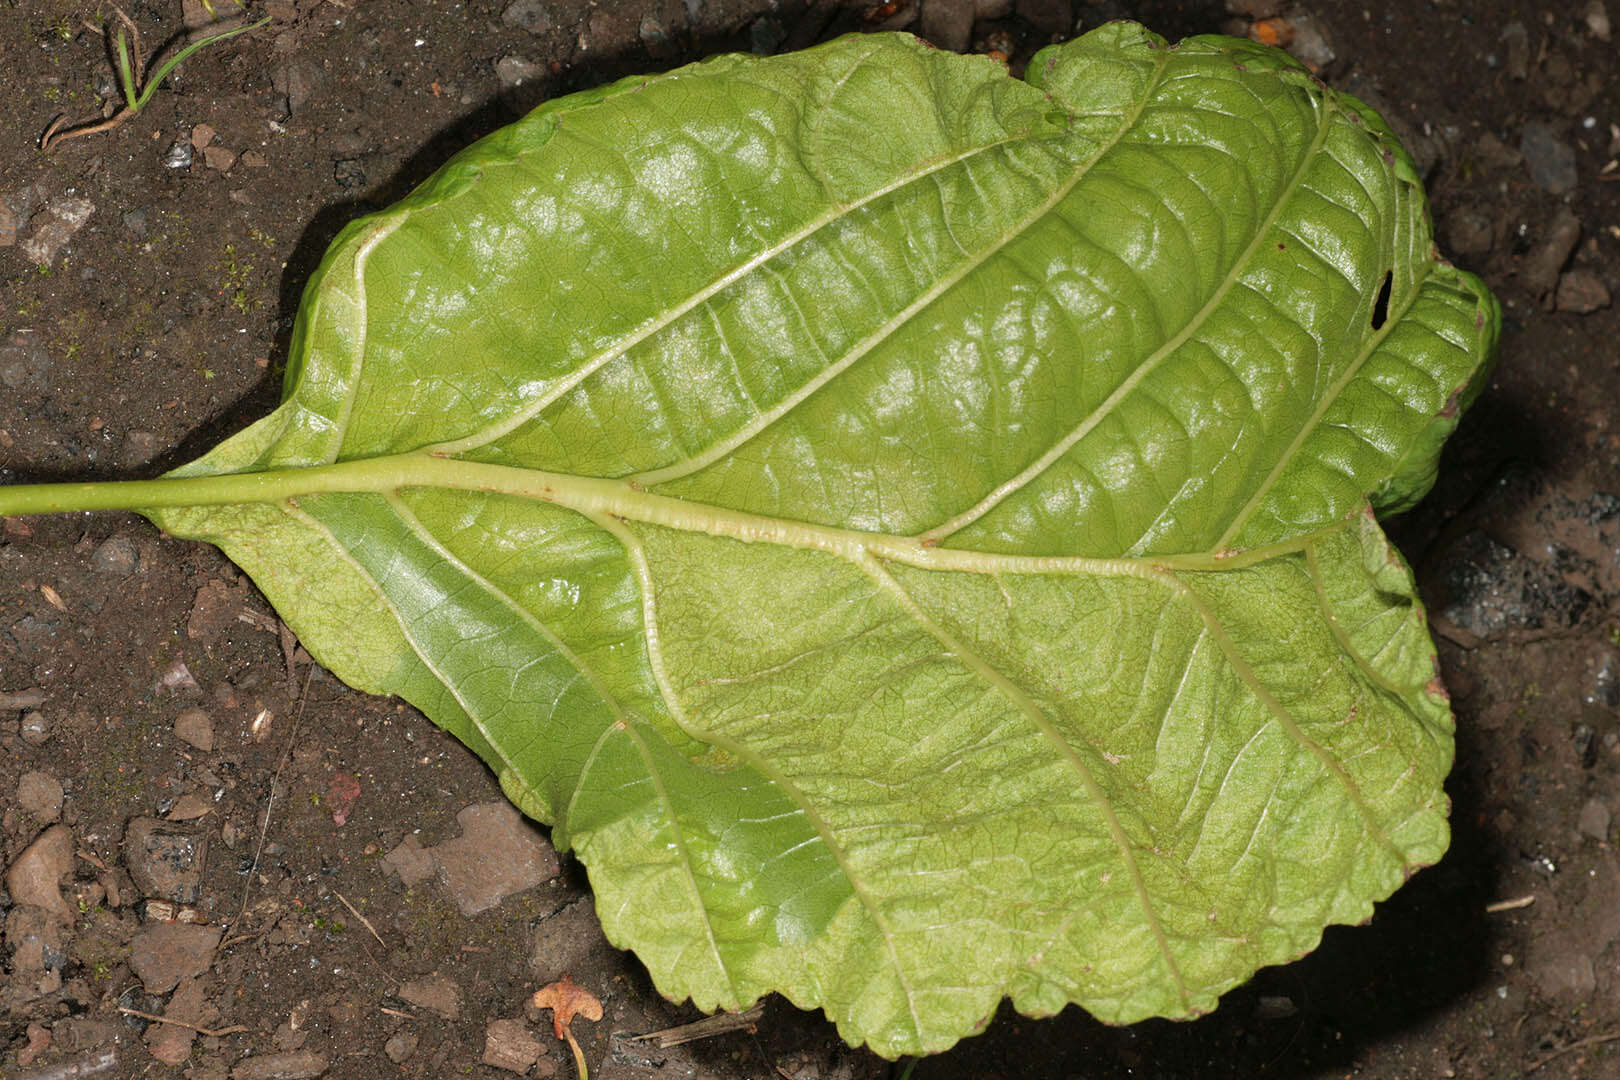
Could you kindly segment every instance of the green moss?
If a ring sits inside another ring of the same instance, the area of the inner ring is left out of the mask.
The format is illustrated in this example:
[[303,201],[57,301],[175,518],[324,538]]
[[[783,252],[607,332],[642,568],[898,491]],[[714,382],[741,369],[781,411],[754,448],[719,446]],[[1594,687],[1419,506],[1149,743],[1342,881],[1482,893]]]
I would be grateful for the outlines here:
[[227,244],[224,250],[225,256],[219,267],[224,283],[221,291],[229,294],[230,302],[238,311],[245,315],[250,313],[260,305],[260,301],[251,295],[248,289],[254,270],[254,265],[239,260],[234,244]]

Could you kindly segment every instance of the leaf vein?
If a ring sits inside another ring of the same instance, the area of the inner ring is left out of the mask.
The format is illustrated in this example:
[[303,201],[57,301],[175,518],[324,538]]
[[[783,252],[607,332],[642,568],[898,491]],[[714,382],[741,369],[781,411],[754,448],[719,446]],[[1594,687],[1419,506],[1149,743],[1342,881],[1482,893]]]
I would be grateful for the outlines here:
[[918,535],[920,539],[938,543],[983,517],[1008,497],[1027,486],[1053,466],[1121,404],[1160,363],[1187,342],[1218,308],[1229,291],[1241,281],[1242,271],[1262,249],[1267,236],[1294,192],[1300,186],[1325,142],[1331,119],[1330,115],[1321,119],[1312,143],[1301,156],[1300,162],[1290,180],[1281,190],[1265,220],[1258,225],[1249,244],[1209,299],[1181,330],[1143,360],[1090,414],[1015,476],[995,487],[976,504]]
[[1167,971],[1185,1008],[1191,1009],[1191,991],[1170,944],[1160,916],[1139,867],[1131,841],[1099,780],[1068,740],[1030,695],[927,613],[905,587],[868,553],[851,561],[888,591],[926,633],[935,638],[959,663],[1001,694],[1062,756],[1075,772],[1090,802],[1102,817],[1128,874],[1135,895]]
[[426,452],[446,456],[466,453],[503,437],[534,418],[614,359],[666,328],[758,268],[871,203],[943,169],[1016,140],[1018,136],[1011,136],[932,161],[847,203],[841,203],[717,277],[682,301],[589,357],[556,384],[504,418],[460,438],[425,447]]

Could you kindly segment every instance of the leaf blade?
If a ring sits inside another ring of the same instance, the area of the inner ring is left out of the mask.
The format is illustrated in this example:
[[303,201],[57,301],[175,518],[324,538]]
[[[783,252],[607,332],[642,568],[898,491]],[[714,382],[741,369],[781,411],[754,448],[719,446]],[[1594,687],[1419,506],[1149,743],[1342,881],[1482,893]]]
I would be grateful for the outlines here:
[[[1268,51],[1207,39],[1168,49],[1136,28],[1114,25],[1042,56],[1032,85],[894,37],[860,38],[771,62],[732,58],[555,102],[460,157],[402,205],[348,229],[310,283],[281,410],[182,471],[191,476],[328,465],[319,488],[275,503],[152,512],[169,531],[216,541],[254,577],[314,653],[351,684],[408,698],[488,760],[510,796],[588,864],[609,938],[641,953],[662,991],[735,1009],[772,990],[829,1013],[846,1037],[889,1055],[941,1050],[982,1023],[1005,994],[1026,1012],[1053,1012],[1072,1000],[1111,1021],[1200,1013],[1258,968],[1308,951],[1327,922],[1353,922],[1443,848],[1450,723],[1410,575],[1363,507],[1408,505],[1428,486],[1439,444],[1480,382],[1498,316],[1484,288],[1431,256],[1422,195],[1382,123]],[[1388,274],[1387,319],[1370,325]]]

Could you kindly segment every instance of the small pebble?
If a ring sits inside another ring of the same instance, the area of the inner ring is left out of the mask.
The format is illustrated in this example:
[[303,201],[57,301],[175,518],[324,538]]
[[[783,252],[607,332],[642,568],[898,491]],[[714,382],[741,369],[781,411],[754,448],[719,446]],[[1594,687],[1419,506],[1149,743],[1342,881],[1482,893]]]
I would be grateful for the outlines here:
[[184,822],[198,819],[211,813],[214,808],[213,800],[201,792],[188,792],[175,800],[164,815],[164,820],[174,822]]
[[184,710],[175,718],[173,731],[176,736],[197,749],[206,753],[212,751],[214,744],[214,727],[210,715],[202,708],[189,708]]
[[63,196],[50,202],[32,218],[32,233],[18,245],[20,250],[37,265],[43,267],[51,264],[58,252],[88,221],[95,211],[95,205],[87,199],[70,196]]
[[21,853],[6,872],[5,885],[14,904],[43,908],[63,924],[72,922],[72,913],[61,894],[59,880],[72,871],[74,863],[74,840],[71,831],[59,823],[46,829]]
[[1578,829],[1585,836],[1601,841],[1608,840],[1613,817],[1607,805],[1601,800],[1595,797],[1588,800],[1583,806],[1578,819]]
[[1584,20],[1589,32],[1594,38],[1603,43],[1607,43],[1611,40],[1612,30],[1611,22],[1604,0],[1590,0],[1584,11]]
[[191,166],[193,158],[193,146],[189,139],[177,139],[171,143],[163,155],[162,164],[169,169],[187,169]]
[[40,335],[32,330],[19,330],[0,344],[0,386],[8,390],[33,390],[40,393],[49,392],[52,382],[50,375],[55,364]]
[[482,1061],[487,1065],[520,1074],[526,1073],[540,1057],[544,1049],[522,1021],[513,1019],[494,1020],[488,1025]]
[[545,6],[538,0],[515,0],[504,9],[501,20],[507,25],[522,29],[534,34],[543,34],[552,27],[551,18]]
[[403,984],[397,994],[403,1000],[418,1007],[434,1013],[444,1019],[453,1021],[460,1017],[460,990],[455,982],[443,976],[429,976]]
[[506,55],[497,60],[495,68],[498,79],[503,89],[512,89],[540,76],[544,70],[540,65],[525,57],[517,55]]
[[1521,137],[1519,148],[1524,157],[1533,181],[1552,195],[1562,195],[1573,191],[1577,183],[1576,159],[1574,149],[1562,139],[1554,128],[1540,121],[1532,121],[1525,124]]
[[1474,207],[1463,207],[1452,214],[1447,223],[1447,235],[1448,245],[1454,253],[1461,255],[1478,255],[1486,253],[1491,249],[1494,238],[1494,225],[1489,215]]
[[310,1051],[295,1051],[291,1052],[250,1057],[237,1064],[231,1071],[231,1080],[311,1080],[324,1074],[328,1067],[328,1060],[324,1055]]
[[33,711],[25,714],[22,718],[20,731],[23,741],[29,745],[38,746],[44,744],[50,737],[50,730],[45,715],[37,711]]
[[60,817],[64,796],[62,785],[53,777],[41,771],[28,771],[20,778],[17,791],[17,806],[41,822],[55,823]]
[[1533,296],[1540,298],[1553,292],[1558,284],[1560,272],[1578,244],[1582,229],[1580,219],[1567,207],[1560,207],[1542,231],[1542,235],[1535,247],[1528,252],[1522,264],[1521,279],[1525,287]]
[[389,1059],[396,1064],[400,1064],[407,1060],[416,1050],[418,1043],[418,1036],[409,1032],[400,1032],[392,1036],[385,1042],[384,1050]]
[[652,57],[661,58],[672,54],[674,50],[665,24],[654,15],[649,14],[643,17],[638,28],[638,37]]
[[271,74],[272,88],[274,92],[283,96],[288,115],[299,110],[309,99],[325,77],[324,69],[312,61],[290,60],[273,67]]
[[19,711],[33,709],[45,703],[46,697],[42,690],[37,687],[29,687],[24,689],[13,691],[6,691],[0,690],[0,711]]
[[219,172],[228,172],[236,162],[238,156],[235,151],[222,146],[212,145],[202,150],[206,167]]
[[160,445],[156,433],[149,431],[133,430],[126,433],[117,456],[117,462],[120,467],[131,468],[149,463],[156,455]]
[[130,968],[141,981],[148,993],[161,995],[170,992],[185,978],[199,976],[211,967],[222,933],[218,927],[177,922],[163,922],[150,925],[137,934],[132,941],[129,960]]
[[143,1036],[147,1048],[154,1058],[167,1064],[179,1066],[188,1060],[198,1033],[197,1027],[217,1015],[208,1003],[204,984],[197,977],[189,977],[182,981],[164,1009],[165,1018],[175,1022],[150,1025]]
[[467,806],[456,814],[463,834],[430,849],[439,879],[464,915],[472,916],[499,905],[505,898],[537,886],[559,875],[558,857],[547,839],[509,803],[501,802]]
[[125,831],[123,850],[126,867],[135,884],[145,896],[164,898],[179,904],[189,904],[197,901],[201,893],[202,870],[206,862],[207,839],[156,819],[140,817],[131,820]]
[[194,690],[201,689],[183,659],[176,659],[159,679],[159,686],[164,689],[179,691]]
[[138,559],[136,546],[132,540],[124,536],[114,536],[102,542],[95,550],[91,558],[91,569],[97,573],[118,577],[126,577],[135,570]]
[[1505,44],[1507,53],[1507,72],[1510,78],[1521,80],[1528,78],[1531,49],[1529,32],[1522,22],[1515,20],[1504,25],[1498,39]]
[[1585,269],[1574,269],[1560,276],[1556,291],[1555,304],[1558,311],[1584,315],[1610,306],[1612,298],[1608,287],[1596,273]]
[[28,1042],[27,1047],[18,1053],[17,1066],[25,1068],[50,1046],[52,1037],[48,1029],[37,1023],[29,1023],[25,1032]]
[[334,179],[341,188],[351,189],[364,186],[366,182],[364,163],[359,158],[344,158],[334,162]]
[[1295,1016],[1298,1012],[1298,1006],[1287,995],[1261,995],[1256,1003],[1255,1016],[1261,1020],[1280,1020]]

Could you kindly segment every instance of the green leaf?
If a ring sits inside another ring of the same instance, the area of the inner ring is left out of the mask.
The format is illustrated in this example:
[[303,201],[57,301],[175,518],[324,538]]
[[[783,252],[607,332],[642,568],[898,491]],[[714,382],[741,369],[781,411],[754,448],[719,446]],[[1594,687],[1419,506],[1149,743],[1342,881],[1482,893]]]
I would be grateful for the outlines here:
[[826,1011],[846,1038],[888,1056],[938,1051],[984,1025],[1004,996],[1032,1015],[1078,1003],[1108,1022],[1198,1015],[1258,969],[1308,952],[1328,923],[1354,922],[1445,848],[1452,721],[1411,577],[1371,514],[1410,506],[1431,484],[1439,445],[1483,380],[1500,315],[1482,284],[1438,259],[1415,169],[1381,120],[1276,52],[1226,38],[1177,45],[1118,22],[1040,54],[1021,83],[989,59],[938,53],[905,36],[860,36],[772,60],[732,56],[554,101],[461,154],[412,196],[344,232],[307,288],[279,410],[166,481],[0,499],[0,510],[137,504],[170,533],[213,541],[249,572],[314,655],[354,687],[405,697],[483,756],[514,800],[587,864],[606,933],[641,956],[662,992],[705,1009],[740,1008],[769,991]]

